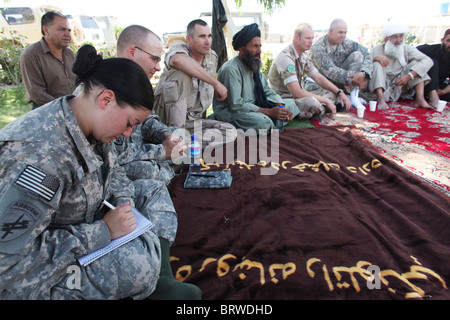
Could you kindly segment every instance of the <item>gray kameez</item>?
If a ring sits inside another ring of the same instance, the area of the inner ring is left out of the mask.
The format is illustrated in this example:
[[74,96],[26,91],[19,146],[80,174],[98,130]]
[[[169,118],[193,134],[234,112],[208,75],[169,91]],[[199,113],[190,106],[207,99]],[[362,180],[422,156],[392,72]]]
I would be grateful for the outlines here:
[[[404,45],[405,51],[403,61],[389,57],[389,65],[384,69],[379,62],[374,62],[374,71],[368,87],[371,92],[375,91],[378,88],[382,88],[383,90],[386,101],[396,101],[402,96],[412,95],[412,91],[417,84],[421,82],[429,83],[431,80],[427,73],[429,69],[433,66],[433,61],[427,56],[415,48],[408,45]],[[410,80],[405,86],[401,87],[393,85],[398,79],[398,78],[409,73],[410,71],[414,71],[419,75],[414,79]],[[385,56],[384,49],[384,44],[380,44],[372,49],[372,57],[383,55]]]
[[[219,71],[218,79],[228,90],[228,96],[226,100],[220,101],[214,98],[213,107],[215,118],[221,121],[229,122],[236,127],[245,130],[253,129],[258,130],[270,130],[274,129],[274,123],[269,117],[259,112],[259,107],[255,104],[254,87],[253,72],[240,61],[239,57],[235,57],[224,64]],[[285,104],[286,108],[293,112],[293,117],[297,116],[300,112],[293,99],[283,99],[271,89],[265,76],[260,72],[261,81],[268,101],[277,104]]]

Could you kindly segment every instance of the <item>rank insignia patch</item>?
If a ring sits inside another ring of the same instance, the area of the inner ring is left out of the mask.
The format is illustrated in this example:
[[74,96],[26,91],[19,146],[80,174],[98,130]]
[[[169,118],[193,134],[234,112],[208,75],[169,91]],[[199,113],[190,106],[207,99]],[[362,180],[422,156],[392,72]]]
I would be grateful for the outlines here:
[[59,179],[53,176],[49,175],[43,171],[34,167],[29,165],[26,168],[16,180],[16,184],[29,191],[43,198],[48,201],[52,199],[56,192],[59,188],[60,183]]

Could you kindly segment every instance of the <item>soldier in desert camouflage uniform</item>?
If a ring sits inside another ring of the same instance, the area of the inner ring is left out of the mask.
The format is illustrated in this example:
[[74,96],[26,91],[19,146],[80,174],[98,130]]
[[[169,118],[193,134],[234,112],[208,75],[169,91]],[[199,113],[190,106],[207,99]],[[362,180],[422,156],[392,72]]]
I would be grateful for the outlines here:
[[[146,119],[153,105],[153,92],[146,76],[138,65],[127,59],[101,59],[91,45],[79,49],[74,71],[84,83],[83,92],[78,96],[63,97],[21,117],[0,131],[0,217],[0,299],[119,299],[127,297],[141,299],[150,295],[161,280],[163,242],[173,243],[177,227],[176,214],[166,188],[162,182],[153,183],[149,180],[130,181],[118,164],[111,140],[121,135],[129,136],[134,126]],[[111,241],[132,231],[136,222],[131,207],[135,207],[154,223],[155,227],[83,268],[77,264],[77,258],[105,246]],[[101,204],[105,198],[117,207],[110,211]],[[74,269],[79,278],[75,287],[69,279]]]
[[[297,26],[294,32],[294,38],[292,43],[282,51],[275,59],[269,71],[269,82],[273,90],[283,98],[294,98],[302,116],[308,118],[313,116],[311,110],[314,105],[323,115],[325,111],[321,104],[327,105],[330,113],[334,113],[337,111],[334,102],[338,97],[341,105],[347,110],[352,106],[344,92],[338,88],[325,77],[318,72],[307,52],[311,48],[314,37],[314,33],[310,24],[302,23]],[[305,76],[312,78],[316,83],[320,85],[320,89],[310,92],[302,88]],[[308,110],[308,116],[304,110]]]
[[[227,89],[216,79],[216,75],[218,58],[216,54],[211,48],[211,32],[209,26],[202,20],[194,20],[187,27],[187,44],[174,45],[165,55],[165,69],[155,90],[155,102],[154,113],[159,115],[163,123],[167,125],[185,129],[193,134],[196,127],[201,125],[202,132],[212,129],[220,131],[222,135],[219,145],[234,141],[237,135],[235,127],[230,124],[212,119],[205,119],[207,109],[211,106],[214,93],[218,100],[224,100],[227,96]],[[214,139],[208,140],[208,135],[201,135],[197,135],[204,148],[207,145],[213,146],[217,145]]]

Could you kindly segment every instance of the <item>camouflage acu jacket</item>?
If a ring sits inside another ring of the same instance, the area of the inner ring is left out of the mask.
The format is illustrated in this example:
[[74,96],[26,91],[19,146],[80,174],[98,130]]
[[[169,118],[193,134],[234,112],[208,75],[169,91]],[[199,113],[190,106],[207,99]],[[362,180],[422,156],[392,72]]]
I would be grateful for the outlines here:
[[69,97],[64,97],[26,114],[4,128],[0,132],[0,160],[2,164],[0,171],[0,299],[4,290],[11,290],[15,288],[35,288],[26,293],[28,298],[43,299],[49,297],[37,296],[35,292],[47,292],[44,288],[50,288],[65,275],[67,267],[75,262],[79,255],[91,252],[109,243],[110,237],[106,224],[101,219],[106,212],[101,203],[105,198],[116,205],[128,201],[133,205],[134,188],[117,162],[115,153],[111,144],[106,145],[89,142],[82,132],[75,117],[68,104]]

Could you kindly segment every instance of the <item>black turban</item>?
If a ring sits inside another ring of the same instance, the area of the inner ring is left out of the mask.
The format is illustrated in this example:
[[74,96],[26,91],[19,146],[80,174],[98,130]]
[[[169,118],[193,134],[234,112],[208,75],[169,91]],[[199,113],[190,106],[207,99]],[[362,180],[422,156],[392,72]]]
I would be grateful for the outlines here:
[[246,46],[254,37],[261,37],[261,32],[257,24],[255,23],[248,25],[243,27],[240,31],[233,36],[233,40],[232,43],[234,50],[238,50],[242,47]]
[[444,35],[444,38],[448,36],[446,35],[449,35],[450,33],[450,29],[447,29]]

